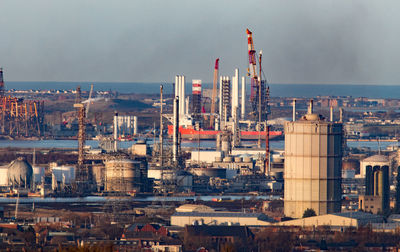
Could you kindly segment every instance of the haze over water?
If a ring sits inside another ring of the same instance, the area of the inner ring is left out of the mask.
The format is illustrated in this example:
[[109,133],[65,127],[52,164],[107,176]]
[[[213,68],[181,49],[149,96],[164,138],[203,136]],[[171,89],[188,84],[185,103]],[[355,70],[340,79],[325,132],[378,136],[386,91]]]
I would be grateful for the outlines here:
[[[353,84],[349,85],[341,84],[270,84],[271,97],[299,97],[312,98],[318,96],[344,96],[393,99],[400,98],[400,86],[392,85],[357,85]],[[164,94],[172,94],[173,90],[172,79],[171,82],[159,83],[140,83],[134,82],[130,83],[112,82],[5,82],[6,89],[27,90],[33,89],[34,90],[68,90],[75,89],[79,84],[83,90],[90,90],[90,83],[94,83],[94,90],[101,91],[117,91],[121,93],[132,93],[155,94],[159,93],[159,88],[160,84],[164,84]],[[191,84],[189,78],[186,84],[187,95],[191,94]],[[212,84],[206,83],[202,88],[212,88]],[[246,82],[247,88],[248,95],[250,91],[250,84]]]

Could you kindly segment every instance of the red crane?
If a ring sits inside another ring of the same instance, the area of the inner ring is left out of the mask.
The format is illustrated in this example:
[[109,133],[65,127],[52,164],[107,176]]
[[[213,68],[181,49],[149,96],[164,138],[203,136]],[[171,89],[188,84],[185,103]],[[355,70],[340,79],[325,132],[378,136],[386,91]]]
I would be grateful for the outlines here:
[[210,127],[211,129],[214,125],[214,120],[215,106],[215,102],[217,94],[217,84],[218,80],[219,62],[219,58],[217,58],[215,62],[214,72],[213,83],[212,97],[211,106]]
[[256,58],[256,52],[254,48],[254,45],[252,36],[252,32],[248,29],[246,29],[247,36],[248,42],[248,46],[249,66],[249,73],[251,80],[251,92],[250,101],[252,105],[253,113],[254,114],[256,114],[258,110],[257,98],[258,94],[259,84],[259,80],[257,75],[256,64],[257,59]]

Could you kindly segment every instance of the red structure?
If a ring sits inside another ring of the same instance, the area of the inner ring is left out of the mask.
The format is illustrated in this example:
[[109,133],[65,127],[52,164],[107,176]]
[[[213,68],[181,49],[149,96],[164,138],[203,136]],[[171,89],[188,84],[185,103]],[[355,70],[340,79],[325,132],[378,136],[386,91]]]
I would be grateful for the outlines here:
[[5,96],[3,72],[0,67],[0,133],[3,135],[8,135],[14,137],[23,137],[40,136],[43,134],[44,116],[44,101],[24,101],[24,99],[9,96],[7,97]]

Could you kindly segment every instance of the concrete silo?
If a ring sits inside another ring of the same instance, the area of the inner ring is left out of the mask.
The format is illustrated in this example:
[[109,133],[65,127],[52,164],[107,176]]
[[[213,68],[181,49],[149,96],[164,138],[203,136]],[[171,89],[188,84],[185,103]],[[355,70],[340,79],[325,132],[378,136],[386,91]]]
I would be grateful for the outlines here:
[[111,192],[119,192],[140,191],[142,184],[140,167],[141,163],[140,161],[135,161],[128,159],[120,158],[122,159],[117,159],[109,160],[105,162],[105,190]]
[[312,113],[312,103],[308,113],[299,120],[285,123],[285,136],[284,191],[284,215],[295,218],[301,218],[304,212],[308,208],[312,208],[318,215],[337,212],[341,211],[341,178],[342,156],[342,142],[343,136],[341,123],[331,122],[326,121],[322,116]]

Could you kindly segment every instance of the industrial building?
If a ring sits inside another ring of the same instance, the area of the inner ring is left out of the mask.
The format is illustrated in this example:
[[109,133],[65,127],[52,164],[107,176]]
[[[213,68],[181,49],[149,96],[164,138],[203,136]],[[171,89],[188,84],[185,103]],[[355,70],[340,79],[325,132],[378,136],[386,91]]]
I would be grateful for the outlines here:
[[5,95],[3,73],[2,67],[0,70],[0,133],[4,135],[8,135],[14,137],[21,137],[42,136],[44,129],[44,101],[25,101],[21,98],[6,96]]
[[311,100],[308,113],[299,120],[291,122],[286,122],[284,127],[285,133],[284,194],[284,214],[289,217],[300,218],[306,209],[314,209],[317,215],[340,212],[341,208],[341,177],[342,155],[342,124],[340,123],[326,121],[322,116],[313,113],[313,106]]
[[384,218],[381,216],[363,212],[348,212],[344,213],[337,213],[327,214],[305,218],[302,218],[294,220],[285,221],[274,224],[280,226],[289,226],[312,227],[328,226],[333,227],[353,227],[357,228],[362,226],[366,226],[370,224],[376,223],[380,223],[384,222]]
[[265,226],[269,225],[275,221],[264,214],[260,213],[245,213],[239,212],[217,211],[208,207],[202,206],[198,206],[190,205],[188,206],[182,206],[178,208],[176,213],[171,216],[171,225],[183,227],[187,225],[213,225],[248,226]]
[[365,179],[367,171],[367,167],[377,167],[375,166],[381,167],[386,166],[390,167],[390,161],[388,156],[378,154],[366,158],[360,161],[360,177]]
[[361,163],[363,164],[363,168],[365,168],[365,195],[359,195],[359,208],[365,211],[369,211],[376,214],[376,213],[385,212],[389,209],[390,194],[389,183],[389,162],[387,156],[377,155],[364,159]]

